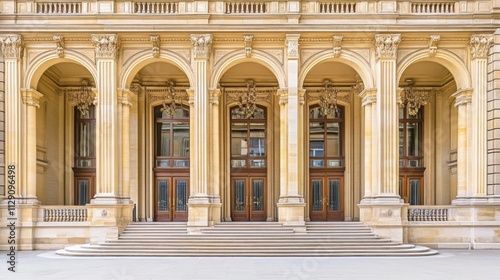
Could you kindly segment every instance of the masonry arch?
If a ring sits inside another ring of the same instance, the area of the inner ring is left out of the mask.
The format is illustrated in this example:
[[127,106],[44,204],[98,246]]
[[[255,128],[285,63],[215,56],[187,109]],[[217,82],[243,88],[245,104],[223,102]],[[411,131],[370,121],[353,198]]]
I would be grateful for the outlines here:
[[159,57],[157,58],[151,56],[151,52],[152,51],[148,50],[137,53],[125,62],[121,76],[120,81],[120,86],[124,88],[128,88],[139,71],[149,64],[156,62],[165,62],[173,65],[177,67],[183,71],[187,77],[189,82],[190,86],[194,87],[196,79],[194,78],[194,74],[189,63],[186,59],[175,53],[171,51],[166,50],[162,50]]
[[247,58],[244,52],[239,51],[235,51],[225,56],[221,60],[216,63],[210,82],[210,88],[217,88],[220,80],[223,75],[230,69],[234,66],[241,63],[246,62],[254,62],[262,65],[267,68],[273,73],[277,80],[280,88],[285,88],[287,84],[286,85],[285,73],[283,67],[283,63],[276,58],[269,54],[263,51],[257,50],[253,50],[250,58]]
[[342,50],[340,57],[335,58],[331,50],[326,50],[314,55],[310,58],[302,65],[301,70],[299,74],[299,88],[302,88],[305,80],[309,72],[317,65],[323,62],[328,61],[333,61],[342,63],[347,65],[354,69],[359,76],[363,82],[365,88],[373,88],[375,85],[373,74],[370,66],[368,62],[360,55],[353,51],[347,50]]

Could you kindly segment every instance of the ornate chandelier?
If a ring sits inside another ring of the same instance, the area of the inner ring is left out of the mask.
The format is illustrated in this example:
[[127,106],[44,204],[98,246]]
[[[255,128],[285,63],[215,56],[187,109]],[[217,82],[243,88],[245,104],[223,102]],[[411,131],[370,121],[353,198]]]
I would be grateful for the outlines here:
[[425,90],[415,90],[413,86],[415,81],[412,79],[407,79],[406,82],[409,86],[403,90],[401,97],[401,101],[400,105],[402,108],[406,107],[409,115],[412,116],[416,116],[421,106],[426,105],[430,99],[429,92]]
[[320,109],[320,113],[322,116],[326,116],[334,114],[338,114],[337,99],[339,90],[333,87],[331,80],[327,79],[326,78],[323,82],[324,87],[323,88],[319,97],[320,101],[319,103]]
[[68,98],[71,103],[75,105],[82,115],[83,116],[87,115],[89,108],[94,102],[96,97],[95,93],[90,85],[89,80],[83,78],[80,88],[69,90]]
[[171,81],[167,83],[167,88],[163,92],[162,100],[163,99],[162,107],[160,110],[161,112],[165,112],[169,117],[173,117],[177,108],[177,103],[181,103],[180,96],[176,95],[174,87],[175,83]]
[[249,118],[253,116],[256,109],[257,94],[256,85],[254,81],[252,80],[248,80],[246,81],[247,85],[246,91],[239,95],[236,100],[239,108],[239,113],[245,117],[245,118]]

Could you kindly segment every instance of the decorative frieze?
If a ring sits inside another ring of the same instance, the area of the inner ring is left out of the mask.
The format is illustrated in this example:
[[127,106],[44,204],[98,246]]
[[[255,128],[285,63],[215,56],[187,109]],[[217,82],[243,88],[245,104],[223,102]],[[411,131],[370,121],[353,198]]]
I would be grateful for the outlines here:
[[22,36],[20,35],[8,35],[0,39],[1,44],[1,48],[3,55],[3,57],[7,59],[22,59],[23,51],[23,47]]
[[208,59],[210,55],[213,36],[210,34],[204,34],[200,35],[196,34],[191,34],[190,37],[194,50],[194,56],[195,58]]
[[153,57],[158,58],[160,55],[160,36],[158,35],[151,35],[150,37],[150,41],[151,41],[153,46],[152,49],[152,53]]
[[252,45],[253,35],[244,35],[245,47],[245,54],[247,58],[249,58],[251,57],[252,49]]
[[298,49],[299,43],[299,39],[300,35],[296,34],[287,34],[285,43],[286,43],[288,59],[298,59],[299,57],[299,53]]
[[438,42],[440,41],[440,35],[432,35],[430,36],[429,49],[429,55],[430,57],[434,57],[436,54],[438,46]]
[[377,59],[388,58],[396,58],[397,56],[397,52],[398,46],[401,41],[401,37],[400,34],[376,34],[375,37],[376,55]]
[[470,38],[470,48],[471,54],[473,59],[480,58],[485,58],[488,56],[488,52],[493,43],[493,35],[479,35],[475,34],[477,35],[472,35]]
[[99,34],[101,35],[91,34],[91,40],[95,47],[95,53],[97,58],[113,58],[113,59],[118,57],[119,45],[119,39],[117,34]]
[[163,101],[164,103],[168,103],[175,102],[179,104],[182,103],[186,103],[190,100],[186,88],[174,87],[173,91],[175,98],[175,100],[172,99],[172,94],[169,94],[169,87],[146,87],[145,89],[147,101],[148,104],[158,101]]
[[334,45],[333,50],[333,54],[335,58],[336,58],[340,57],[341,51],[341,44],[343,37],[344,36],[333,36]]

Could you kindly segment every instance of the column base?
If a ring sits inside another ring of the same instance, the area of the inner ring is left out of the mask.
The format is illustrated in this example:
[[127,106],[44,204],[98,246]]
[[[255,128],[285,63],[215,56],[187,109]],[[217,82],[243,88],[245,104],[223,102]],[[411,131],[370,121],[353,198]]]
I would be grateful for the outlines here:
[[[403,221],[407,221],[407,204],[401,203],[399,197],[398,199],[392,198],[380,198],[376,198],[365,202],[371,202],[368,204],[362,203],[357,205],[360,209],[360,221],[371,228],[376,235],[386,238],[389,238],[394,241],[404,243],[403,228]],[[391,200],[395,203],[390,203]]]
[[221,223],[221,209],[222,205],[220,201],[220,197],[202,196],[193,196],[189,198],[188,207],[188,216],[187,229],[188,233],[197,233],[203,228],[212,226],[216,223]]
[[304,201],[303,197],[281,197],[277,203],[278,213],[278,222],[282,223],[286,227],[293,228],[295,232],[300,233],[306,233],[305,218],[305,209],[306,205]]
[[92,198],[90,204],[95,205],[113,205],[122,204],[122,199],[113,194],[102,193],[96,194],[93,199]]
[[89,212],[91,224],[90,229],[90,244],[98,244],[107,240],[117,240],[119,236],[132,220],[132,214],[133,204],[112,204],[108,205],[100,204],[91,204],[87,206]]

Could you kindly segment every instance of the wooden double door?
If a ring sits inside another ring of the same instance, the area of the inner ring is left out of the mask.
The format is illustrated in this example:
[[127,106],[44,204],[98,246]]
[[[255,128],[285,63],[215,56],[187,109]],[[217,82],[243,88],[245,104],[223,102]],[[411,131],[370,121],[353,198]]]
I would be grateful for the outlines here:
[[311,174],[310,179],[310,189],[309,193],[310,201],[310,219],[313,221],[344,221],[344,203],[343,199],[344,193],[344,184],[343,175]]
[[188,206],[187,204],[189,196],[189,174],[181,174],[173,176],[170,176],[158,174],[155,180],[156,184],[155,189],[155,221],[161,221],[165,222],[174,221],[187,221],[188,217]]
[[424,205],[424,174],[425,168],[400,168],[399,177],[399,193],[404,202],[413,205]]
[[231,215],[232,221],[266,221],[267,216],[266,211],[266,203],[267,199],[266,194],[266,177],[257,175],[248,175],[244,176],[240,175],[231,176]]

